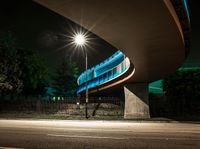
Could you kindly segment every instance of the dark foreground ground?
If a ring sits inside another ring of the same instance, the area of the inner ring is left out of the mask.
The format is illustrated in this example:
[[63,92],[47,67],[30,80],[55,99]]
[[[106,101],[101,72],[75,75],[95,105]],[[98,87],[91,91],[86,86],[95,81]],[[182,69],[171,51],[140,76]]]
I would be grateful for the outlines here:
[[39,148],[43,149],[47,148],[58,149],[56,148],[62,149],[75,148],[88,149],[92,148],[103,149],[107,148],[118,149],[127,149],[131,148],[148,149],[158,148],[159,149],[200,149],[200,123],[191,124],[193,123],[182,123],[174,122],[168,123],[132,121],[105,121],[83,120],[6,120],[0,119],[0,148],[31,148],[35,149]]

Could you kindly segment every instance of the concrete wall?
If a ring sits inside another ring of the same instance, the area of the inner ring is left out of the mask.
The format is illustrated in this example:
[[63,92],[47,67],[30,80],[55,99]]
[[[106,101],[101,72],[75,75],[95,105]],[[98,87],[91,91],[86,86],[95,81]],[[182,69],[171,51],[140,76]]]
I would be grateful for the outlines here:
[[129,83],[124,86],[125,101],[124,118],[127,119],[145,119],[150,118],[149,108],[148,91],[148,84],[146,83],[141,83],[135,84]]

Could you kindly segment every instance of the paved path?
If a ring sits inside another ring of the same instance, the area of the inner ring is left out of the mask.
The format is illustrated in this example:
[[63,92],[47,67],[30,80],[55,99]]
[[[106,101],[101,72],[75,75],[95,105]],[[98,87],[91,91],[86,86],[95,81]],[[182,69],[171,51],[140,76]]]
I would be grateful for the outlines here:
[[116,149],[127,149],[131,148],[148,149],[172,149],[170,148],[179,149],[200,149],[200,124],[174,123],[135,122],[127,121],[74,121],[66,120],[68,121],[60,120],[0,120],[0,148],[31,148],[35,149],[39,148],[43,149],[48,148],[57,149],[55,148],[64,149],[77,148],[88,149],[92,148],[103,149],[109,148]]

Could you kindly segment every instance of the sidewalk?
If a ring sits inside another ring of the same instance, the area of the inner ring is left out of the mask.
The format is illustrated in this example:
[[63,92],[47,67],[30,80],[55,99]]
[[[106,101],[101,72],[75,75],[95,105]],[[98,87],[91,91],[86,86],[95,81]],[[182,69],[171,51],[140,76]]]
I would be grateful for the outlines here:
[[87,119],[86,120],[85,115],[76,115],[58,114],[52,114],[31,112],[29,113],[17,112],[14,112],[10,113],[0,113],[0,118],[1,120],[5,119],[12,120],[50,120],[50,121],[55,120],[67,120],[80,121],[78,120],[85,121],[107,121],[120,122],[118,121],[125,122],[136,122],[143,123],[147,122],[166,123],[191,123],[200,124],[200,121],[197,117],[196,119],[192,118],[184,118],[186,119],[180,118],[171,118],[159,117],[147,119],[125,119],[121,116],[102,116],[90,117]]

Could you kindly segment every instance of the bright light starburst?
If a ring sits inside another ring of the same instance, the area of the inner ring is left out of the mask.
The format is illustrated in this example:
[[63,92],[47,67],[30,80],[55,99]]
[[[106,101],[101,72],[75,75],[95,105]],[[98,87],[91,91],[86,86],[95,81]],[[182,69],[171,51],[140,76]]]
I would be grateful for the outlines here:
[[93,50],[92,46],[90,46],[94,44],[93,40],[94,41],[95,39],[89,31],[79,27],[70,26],[70,30],[69,28],[66,33],[62,34],[60,34],[63,40],[64,46],[58,49],[64,49],[68,47],[68,54],[70,49],[70,57],[71,57],[76,54],[77,55],[81,54],[80,53],[84,54],[86,50],[90,49],[90,51]]
[[88,32],[85,32],[80,30],[79,32],[75,32],[75,30],[72,34],[71,39],[71,44],[75,46],[77,49],[79,47],[84,48],[88,46],[89,39],[88,34]]
[[74,43],[78,45],[79,46],[83,46],[86,42],[86,38],[83,34],[79,33],[80,34],[76,34],[74,37]]

